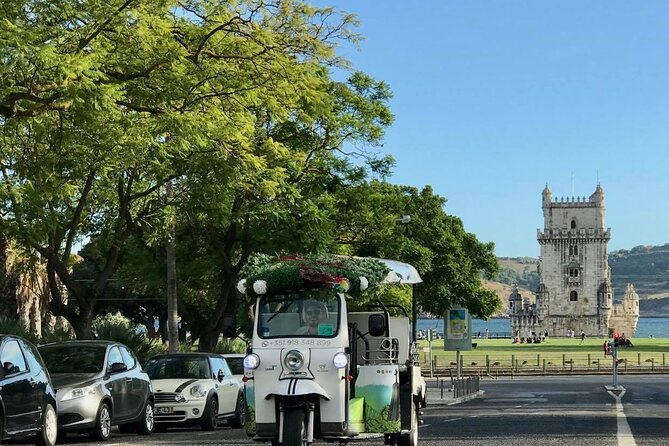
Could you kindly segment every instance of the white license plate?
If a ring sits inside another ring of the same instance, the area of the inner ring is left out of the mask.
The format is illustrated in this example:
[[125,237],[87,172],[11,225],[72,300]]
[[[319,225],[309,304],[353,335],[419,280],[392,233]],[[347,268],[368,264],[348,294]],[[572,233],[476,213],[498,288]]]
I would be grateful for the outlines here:
[[155,410],[156,414],[169,414],[173,413],[173,407],[157,407]]

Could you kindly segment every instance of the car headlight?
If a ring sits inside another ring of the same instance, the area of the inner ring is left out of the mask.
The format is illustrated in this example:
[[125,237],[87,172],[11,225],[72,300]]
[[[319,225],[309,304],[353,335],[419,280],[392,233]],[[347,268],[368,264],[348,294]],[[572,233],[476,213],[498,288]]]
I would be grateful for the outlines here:
[[341,368],[345,368],[348,364],[348,357],[346,353],[342,352],[339,352],[334,355],[333,359],[333,363],[335,367],[339,369]]
[[179,403],[182,402],[186,402],[187,400],[185,396],[181,393],[176,393],[174,396],[174,398],[175,402]]
[[253,370],[257,368],[258,367],[260,363],[260,359],[258,355],[254,353],[252,353],[244,357],[243,361],[244,365],[245,368]]
[[303,366],[304,362],[304,357],[299,351],[295,350],[290,350],[286,355],[284,359],[284,363],[288,369],[295,371],[298,370]]
[[192,386],[190,390],[190,395],[196,398],[204,398],[207,394],[208,393],[204,386],[197,384],[193,386]]
[[74,388],[69,390],[62,395],[61,401],[67,401],[84,397],[95,393],[95,385],[91,385],[86,387]]

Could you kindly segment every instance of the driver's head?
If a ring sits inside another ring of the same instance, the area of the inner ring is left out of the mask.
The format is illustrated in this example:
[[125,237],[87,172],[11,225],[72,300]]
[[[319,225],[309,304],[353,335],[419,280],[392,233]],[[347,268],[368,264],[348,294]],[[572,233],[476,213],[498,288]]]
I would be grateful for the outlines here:
[[302,312],[303,318],[307,325],[314,326],[327,318],[327,309],[324,303],[316,300],[307,300],[304,304]]

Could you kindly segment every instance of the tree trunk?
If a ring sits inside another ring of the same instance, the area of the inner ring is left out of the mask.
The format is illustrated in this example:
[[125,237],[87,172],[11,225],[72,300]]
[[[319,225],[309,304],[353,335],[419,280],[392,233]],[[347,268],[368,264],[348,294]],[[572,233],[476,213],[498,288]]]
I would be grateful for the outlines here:
[[92,313],[93,312],[83,315],[79,315],[75,318],[70,317],[66,317],[66,318],[72,327],[78,340],[88,340],[93,339],[92,328],[92,324],[93,318]]
[[[167,290],[168,324],[168,345],[169,353],[175,353],[179,351],[179,340],[178,320],[177,297],[176,269],[175,246],[175,239],[174,228],[169,228],[169,233],[166,245]],[[168,196],[171,195],[171,183],[168,183]]]
[[213,352],[218,342],[220,331],[215,329],[205,328],[201,333],[199,338],[198,351],[203,352]]

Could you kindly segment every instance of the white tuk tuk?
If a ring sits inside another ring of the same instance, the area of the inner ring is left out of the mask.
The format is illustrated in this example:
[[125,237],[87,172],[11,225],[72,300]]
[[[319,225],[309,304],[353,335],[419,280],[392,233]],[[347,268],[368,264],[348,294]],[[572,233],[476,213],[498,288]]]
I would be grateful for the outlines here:
[[238,285],[239,290],[257,296],[252,342],[245,360],[245,375],[248,412],[247,431],[257,441],[271,442],[273,446],[305,446],[318,439],[342,444],[375,436],[384,438],[386,445],[415,446],[418,442],[418,426],[421,422],[420,408],[425,406],[425,384],[417,361],[416,330],[411,330],[408,312],[398,305],[385,305],[380,299],[361,312],[347,312],[347,302],[369,287],[391,283],[405,284],[412,287],[413,321],[416,317],[415,286],[422,279],[411,265],[393,260],[331,256],[319,260],[292,257],[259,267]]

